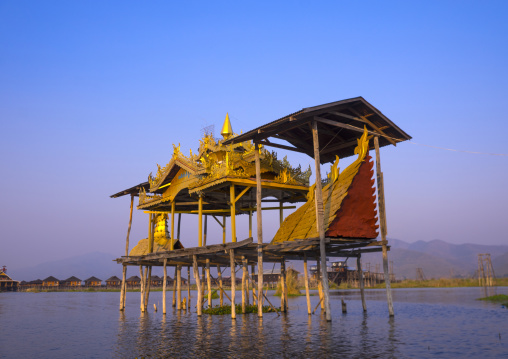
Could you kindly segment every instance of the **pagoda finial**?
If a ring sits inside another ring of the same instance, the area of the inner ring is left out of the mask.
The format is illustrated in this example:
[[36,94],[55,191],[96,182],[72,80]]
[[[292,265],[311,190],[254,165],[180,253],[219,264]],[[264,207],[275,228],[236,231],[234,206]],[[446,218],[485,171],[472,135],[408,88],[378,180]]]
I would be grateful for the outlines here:
[[229,117],[228,113],[227,112],[226,117],[221,131],[221,135],[225,138],[223,139],[228,139],[232,134],[233,136],[233,132]]

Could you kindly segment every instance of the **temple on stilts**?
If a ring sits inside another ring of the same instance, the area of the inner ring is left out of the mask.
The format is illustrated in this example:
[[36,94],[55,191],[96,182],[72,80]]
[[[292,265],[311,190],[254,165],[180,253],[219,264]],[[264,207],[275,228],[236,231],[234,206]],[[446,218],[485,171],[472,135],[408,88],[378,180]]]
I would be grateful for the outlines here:
[[[201,315],[204,302],[212,303],[212,280],[219,289],[221,306],[226,296],[232,305],[231,316],[236,318],[236,267],[241,268],[241,302],[243,311],[250,298],[258,306],[258,316],[263,317],[262,305],[266,297],[263,291],[263,263],[281,263],[281,311],[287,311],[286,260],[303,260],[308,314],[312,313],[309,291],[308,261],[315,261],[319,269],[319,304],[330,321],[331,315],[326,257],[357,258],[362,304],[366,311],[361,260],[362,253],[382,252],[389,316],[394,315],[387,255],[388,249],[383,179],[380,160],[380,147],[396,144],[412,138],[362,97],[358,97],[304,109],[239,135],[234,134],[227,114],[221,132],[222,140],[205,133],[197,152],[184,155],[179,146],[173,145],[173,154],[168,164],[149,175],[148,181],[115,194],[110,197],[130,196],[130,215],[124,256],[116,260],[123,268],[120,303],[120,310],[125,310],[127,268],[138,268],[141,281],[140,311],[147,311],[150,289],[151,267],[162,266],[164,271],[162,310],[166,314],[167,267],[174,268],[173,306],[179,309],[191,309],[189,286],[186,301],[182,301],[182,270],[186,267],[188,279],[192,267],[197,288],[197,314]],[[139,197],[137,208],[148,215],[148,235],[129,250],[129,238],[135,197]],[[306,154],[315,159],[315,183],[309,183],[312,168],[304,169],[291,165],[286,157],[280,159],[269,147]],[[189,247],[180,236],[181,214],[196,216],[198,247]],[[274,237],[267,240],[263,236],[261,211],[280,211],[280,227]],[[222,227],[222,244],[207,244],[207,220],[212,220]],[[238,239],[236,233],[236,217],[242,214],[249,216],[249,238]],[[225,267],[231,267],[230,295],[224,290],[225,280],[221,275]],[[341,170],[338,159],[355,155],[353,163]],[[322,179],[320,165],[330,163],[329,175]],[[282,210],[295,208],[294,212],[284,219]],[[253,238],[253,217],[256,213],[256,238]],[[217,278],[212,278],[210,267],[217,267]],[[231,238],[226,238],[227,225],[231,230]],[[375,154],[375,164],[370,154],[372,149]]]

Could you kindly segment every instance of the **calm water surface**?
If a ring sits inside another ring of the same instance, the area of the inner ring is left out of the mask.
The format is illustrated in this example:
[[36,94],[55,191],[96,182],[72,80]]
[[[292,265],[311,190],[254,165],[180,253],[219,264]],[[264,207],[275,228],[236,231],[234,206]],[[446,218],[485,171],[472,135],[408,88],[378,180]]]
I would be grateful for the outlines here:
[[[299,358],[329,357],[354,358],[508,358],[508,310],[498,305],[474,300],[485,295],[480,288],[448,288],[444,289],[394,289],[395,318],[388,318],[385,292],[381,290],[367,290],[368,313],[363,313],[358,291],[332,291],[333,322],[329,323],[318,312],[309,318],[306,312],[305,297],[289,298],[289,314],[278,317],[273,313],[266,314],[261,322],[256,315],[238,315],[235,322],[228,316],[203,316],[199,319],[195,313],[177,312],[171,309],[165,317],[160,312],[153,312],[153,303],[161,303],[162,292],[151,292],[149,312],[141,316],[139,308],[139,293],[128,293],[126,313],[118,312],[119,293],[0,293],[0,358],[131,358],[138,357],[259,358],[264,357]],[[348,303],[348,314],[342,314],[340,308],[341,297]],[[499,287],[496,294],[508,294],[508,287]],[[279,298],[269,297],[273,303],[281,303]],[[314,295],[311,299],[314,307],[318,299]]]

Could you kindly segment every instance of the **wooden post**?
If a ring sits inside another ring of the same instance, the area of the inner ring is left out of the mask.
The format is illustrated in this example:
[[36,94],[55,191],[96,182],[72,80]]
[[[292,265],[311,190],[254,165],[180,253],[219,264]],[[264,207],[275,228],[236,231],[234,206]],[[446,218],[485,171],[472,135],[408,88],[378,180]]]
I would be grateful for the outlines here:
[[175,203],[174,199],[171,203],[171,239],[170,250],[174,250],[174,243],[175,237],[174,226],[175,208]]
[[179,213],[178,216],[178,221],[177,234],[177,238],[180,239],[180,235],[181,221],[181,213]]
[[230,193],[231,213],[231,224],[232,242],[236,242],[236,214],[235,193],[235,186],[231,184],[230,189]]
[[307,263],[307,255],[308,254],[304,253],[304,277],[305,283],[306,297],[308,313],[310,315],[312,314],[311,311],[310,295],[309,290],[309,281]]
[[359,252],[357,259],[357,268],[359,280],[359,284],[360,288],[361,296],[363,311],[366,312],[367,310],[365,298],[364,288],[364,284],[363,273],[361,263],[361,255]]
[[219,265],[217,265],[218,277],[220,291],[219,297],[220,296],[220,305],[222,308],[223,304],[223,292],[222,288],[223,288],[222,276],[221,269]]
[[249,210],[249,238],[253,237],[252,236],[252,210]]
[[146,271],[145,290],[145,304],[144,302],[145,307],[145,311],[146,311],[148,304],[149,297],[151,286],[151,278],[152,266],[146,266]]
[[207,244],[207,215],[204,215],[204,230],[203,241],[203,245],[206,246]]
[[232,319],[236,319],[236,309],[235,304],[236,306],[235,300],[236,292],[235,294],[236,288],[236,283],[235,264],[234,249],[230,249],[230,256],[231,276],[231,315]]
[[205,267],[207,266],[204,266],[200,269],[202,269],[201,280],[201,285],[202,283],[201,290],[203,300],[202,304],[204,304],[205,285]]
[[283,221],[283,201],[280,201],[279,204],[280,204],[279,215],[280,225],[282,225]]
[[[123,264],[123,269],[121,289],[120,304],[120,308],[119,308],[121,311],[125,309],[126,287],[127,266]],[[132,193],[131,195],[130,212],[128,229],[127,233],[126,242],[125,256],[128,256],[129,252],[129,241],[132,221],[133,207],[134,200],[134,196]]]
[[[206,272],[207,280],[208,298],[208,304],[211,309],[213,307],[212,302],[212,292],[211,283],[210,264],[210,260],[208,259],[206,259]],[[206,230],[206,226],[205,224],[205,228]]]
[[254,280],[255,278],[255,266],[253,265],[251,265],[251,275],[252,293],[253,300],[252,303],[253,305],[257,305],[256,298],[257,298],[255,284]]
[[241,290],[242,294],[242,313],[245,314],[246,312],[246,271],[245,258],[246,257],[242,256],[242,286]]
[[249,277],[248,264],[248,260],[244,257],[243,262],[244,260],[244,267],[246,284],[245,291],[246,301],[246,305],[249,306],[250,304],[250,298],[249,300],[250,294],[250,284]]
[[198,295],[197,300],[197,315],[200,316],[202,315],[202,296],[200,287],[201,287],[197,262],[197,256],[193,254],[193,272],[194,274],[197,287],[197,291]]
[[163,314],[166,314],[166,299],[167,281],[167,259],[164,259],[163,269],[164,273],[163,285],[162,300],[163,310]]
[[175,274],[173,276],[173,303],[172,301],[171,305],[174,309],[176,306],[176,276],[178,275],[177,271],[178,273],[177,267],[179,266],[175,266]]
[[201,247],[202,247],[203,243],[202,238],[203,233],[202,208],[202,195],[199,195],[198,206],[198,229],[199,233],[198,238],[198,246]]
[[393,303],[388,263],[387,250],[387,240],[386,238],[387,234],[386,215],[385,206],[384,187],[383,174],[381,170],[379,142],[378,136],[374,136],[374,141],[376,156],[376,169],[378,193],[378,201],[380,224],[380,229],[382,240],[382,247],[383,265],[386,288],[389,313],[389,316],[394,316]]
[[183,309],[181,307],[181,300],[182,302],[181,293],[181,266],[179,265],[176,266],[177,274],[177,280],[176,278],[177,284],[177,310]]
[[222,225],[223,233],[223,244],[226,244],[226,217],[227,216],[223,215],[223,227]]
[[144,303],[145,299],[144,290],[144,284],[145,276],[143,272],[143,266],[140,266],[140,296],[141,294],[140,306],[141,312],[143,312],[145,311],[145,307]]
[[322,284],[324,299],[324,303],[327,321],[331,321],[331,310],[329,296],[328,276],[327,272],[326,261],[325,233],[324,222],[324,212],[320,166],[319,142],[318,133],[317,122],[313,120],[312,127],[315,166],[316,184],[315,190],[317,227],[320,240],[320,249],[322,277]]
[[256,200],[257,222],[257,232],[258,254],[258,317],[263,317],[262,300],[261,300],[263,293],[263,259],[262,246],[263,242],[262,231],[262,212],[261,205],[262,195],[260,163],[260,148],[258,144],[255,144],[255,157],[256,179]]
[[316,272],[318,288],[318,294],[319,294],[321,310],[324,310],[324,302],[322,285],[322,281],[321,264],[319,257],[318,256],[317,265],[317,272]]
[[286,276],[286,272],[285,259],[283,258],[281,262],[281,277],[280,275],[281,283],[281,311],[286,312],[287,312],[288,305],[287,300],[287,284],[286,280],[287,280]]
[[187,275],[188,273],[187,280],[187,305],[189,309],[191,306],[191,302],[190,287],[191,283],[190,272],[190,266],[188,266],[187,269]]

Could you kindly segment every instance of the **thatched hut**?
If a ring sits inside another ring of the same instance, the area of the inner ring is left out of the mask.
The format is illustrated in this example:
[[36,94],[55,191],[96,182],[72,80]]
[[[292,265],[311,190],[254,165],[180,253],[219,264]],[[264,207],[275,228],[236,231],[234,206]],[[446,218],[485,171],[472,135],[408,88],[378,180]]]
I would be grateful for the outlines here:
[[42,280],[42,286],[47,287],[57,287],[60,285],[60,281],[56,278],[52,276],[50,276]]
[[114,276],[112,276],[106,280],[106,286],[109,287],[120,287],[121,283],[121,281],[118,277]]
[[100,287],[102,284],[102,280],[97,278],[93,276],[84,281],[86,287]]
[[81,287],[81,284],[82,280],[74,276],[72,276],[64,280],[60,281],[60,286],[63,287]]

